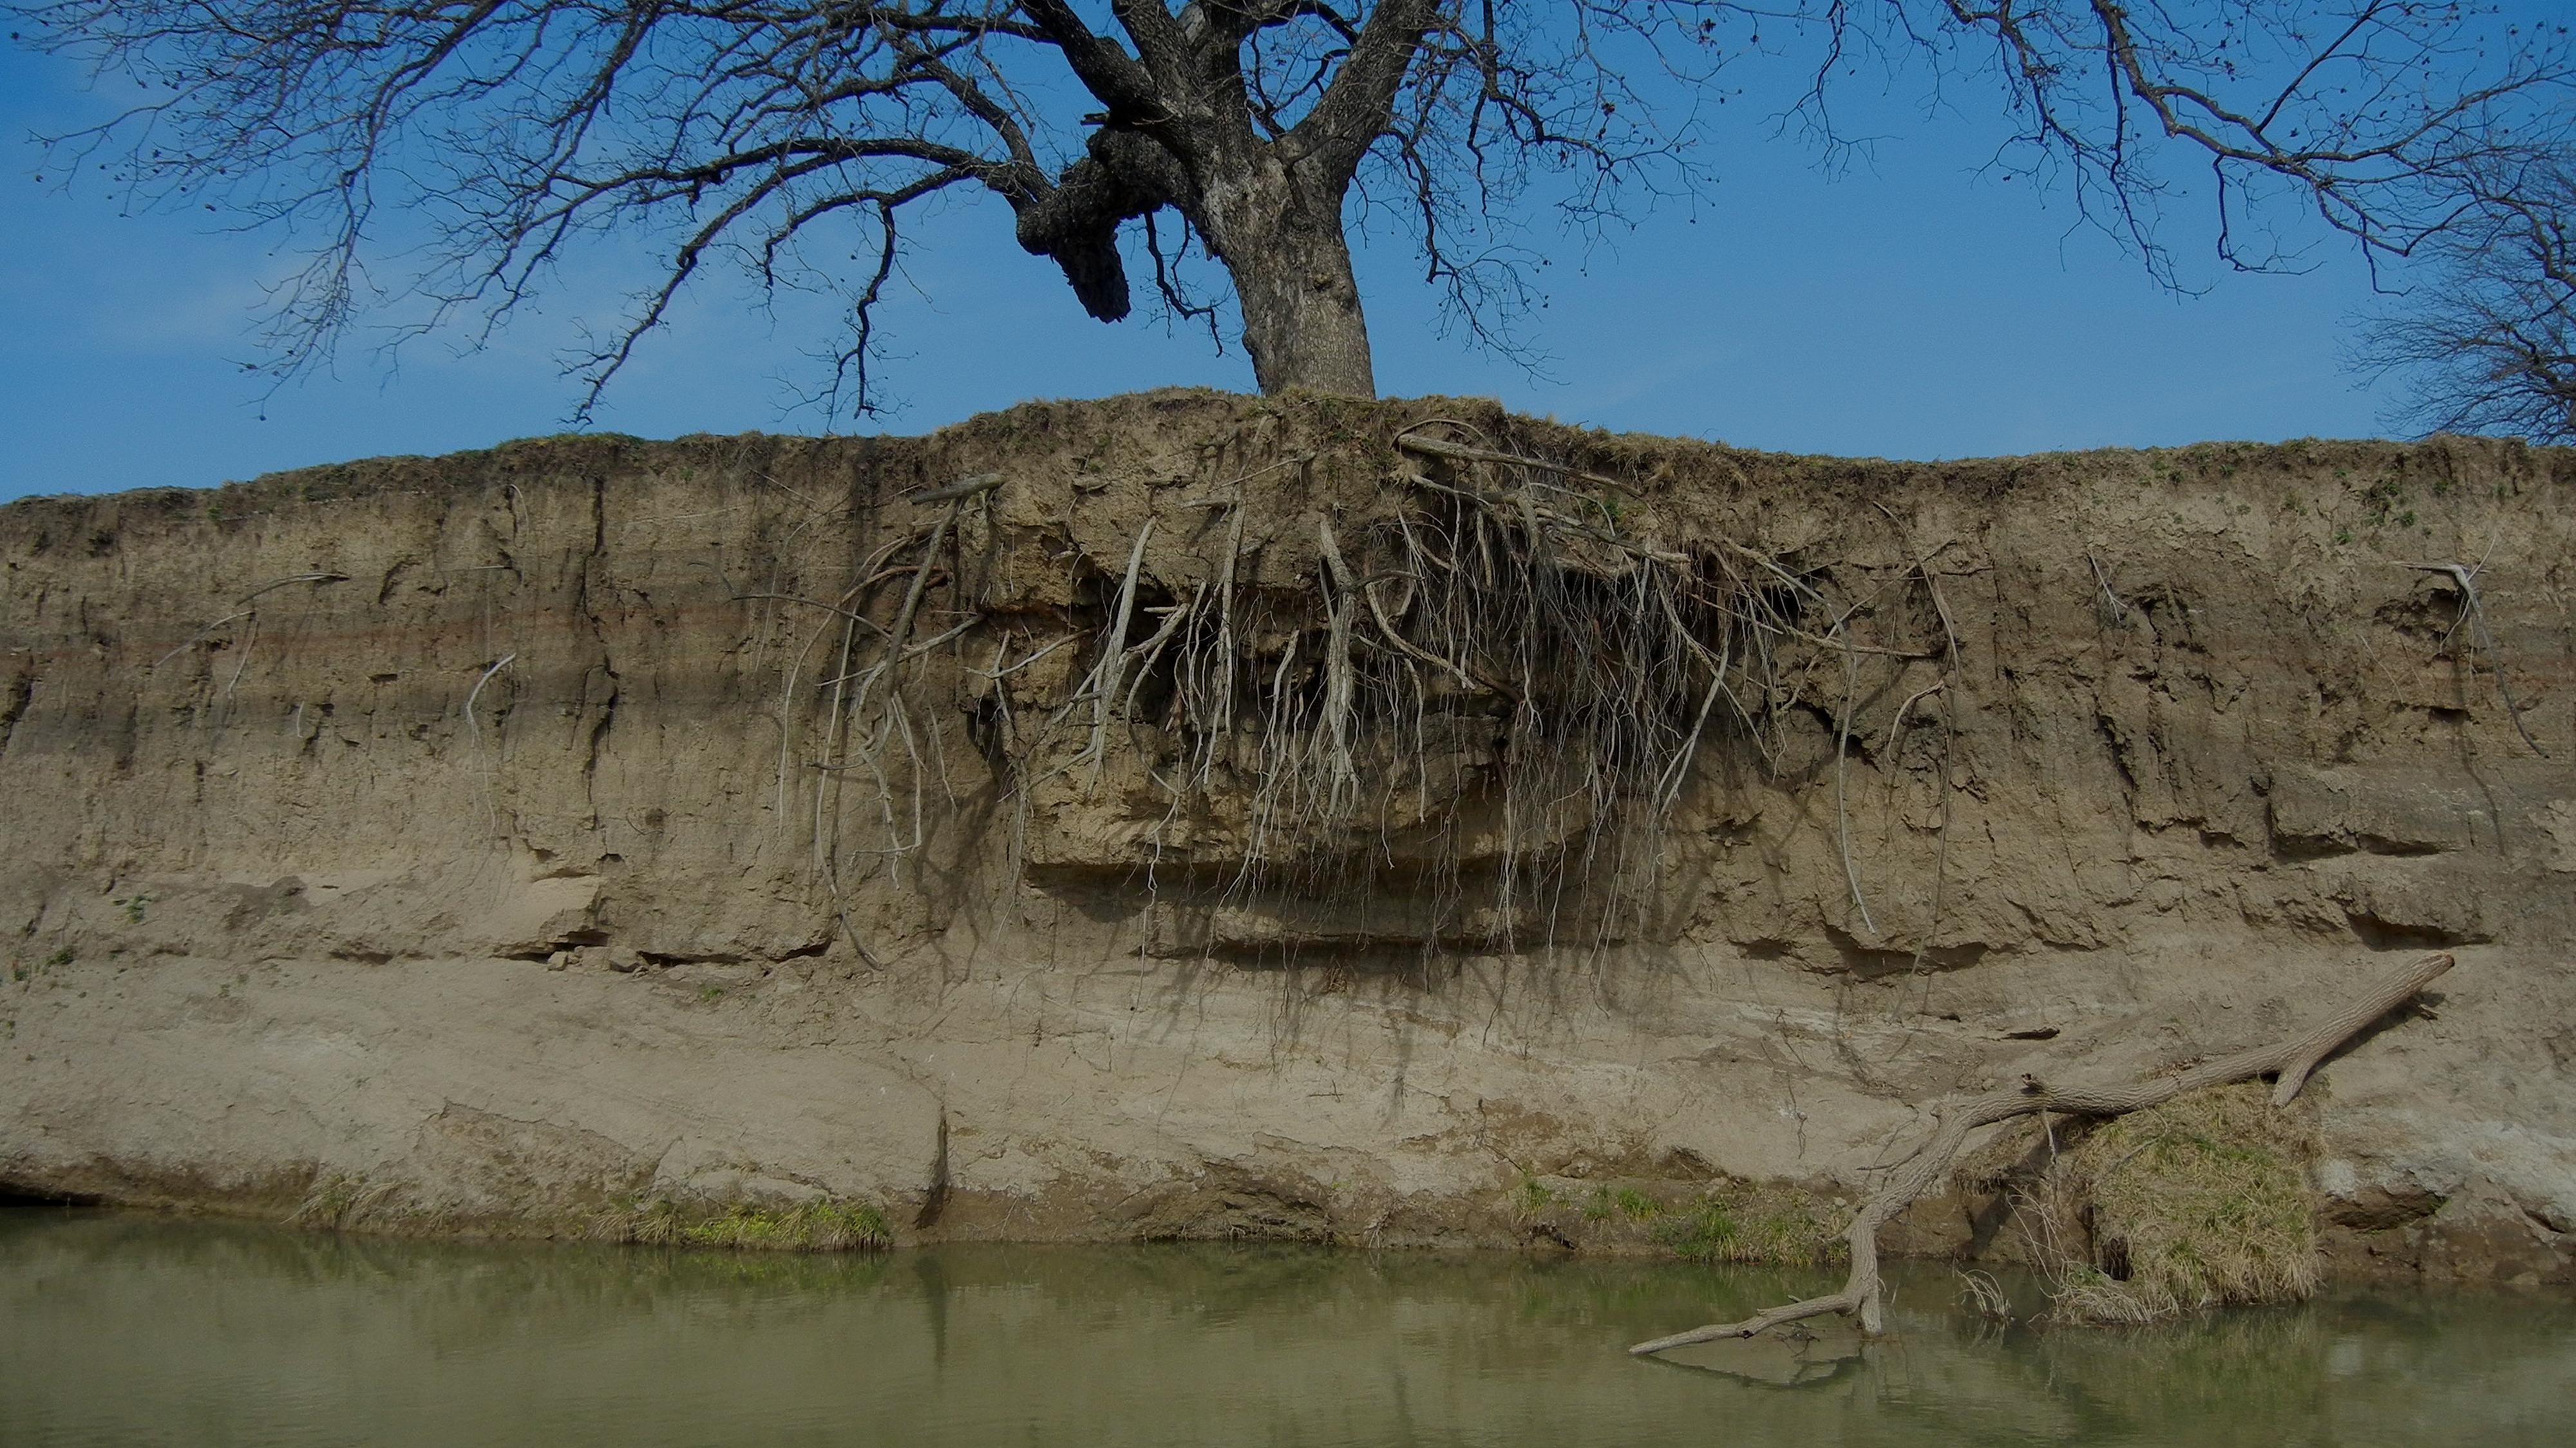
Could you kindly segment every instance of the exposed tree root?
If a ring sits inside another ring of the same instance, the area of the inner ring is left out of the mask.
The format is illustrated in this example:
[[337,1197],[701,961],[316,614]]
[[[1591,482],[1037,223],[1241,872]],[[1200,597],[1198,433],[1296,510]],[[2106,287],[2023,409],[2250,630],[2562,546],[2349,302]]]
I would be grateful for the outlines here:
[[2203,1063],[2168,1077],[2108,1085],[2059,1088],[2027,1075],[2014,1087],[1976,1097],[1951,1099],[1933,1108],[1932,1132],[1894,1167],[1893,1175],[1859,1211],[1845,1233],[1852,1265],[1842,1291],[1773,1308],[1739,1322],[1706,1326],[1634,1345],[1631,1355],[1648,1355],[1695,1343],[1750,1337],[1787,1323],[1830,1314],[1855,1316],[1865,1334],[1884,1332],[1884,1303],[1876,1234],[1890,1220],[1948,1176],[1972,1132],[2003,1121],[2044,1112],[2107,1119],[2156,1106],[2192,1091],[2274,1075],[2273,1104],[2287,1105],[2322,1060],[2364,1028],[2411,997],[2456,964],[2451,954],[2436,952],[2408,964],[2286,1041]]
[[503,655],[484,670],[470,690],[461,708],[461,712],[471,734],[479,741],[479,724],[475,711],[475,705],[481,692],[500,671],[515,660],[516,652],[510,652]]
[[2099,611],[2106,627],[2127,629],[2136,610],[2114,590],[2106,568],[2095,555],[2089,551],[2084,555],[2096,579],[2099,599]]
[[[1721,747],[1766,770],[1829,768],[1855,928],[1872,936],[1892,905],[1864,891],[1855,768],[1940,701],[1944,793],[1927,950],[1939,932],[1950,818],[1948,755],[1962,642],[1933,559],[1898,518],[1902,571],[1857,574],[1760,537],[1678,532],[1644,486],[1508,449],[1461,421],[1429,419],[1389,436],[1374,478],[1282,528],[1275,501],[1247,508],[1249,480],[1314,463],[1309,451],[1272,456],[1114,527],[1075,528],[1051,557],[1068,586],[1041,596],[992,565],[995,522],[1018,483],[988,472],[887,500],[889,528],[827,586],[745,582],[734,594],[788,619],[779,704],[778,807],[837,900],[880,872],[905,871],[941,826],[961,717],[997,788],[990,801],[1011,861],[1033,860],[1044,825],[1115,830],[1143,888],[1188,912],[1249,912],[1233,950],[1277,923],[1292,951],[1308,919],[1384,946],[1410,937],[1434,954],[1593,948],[1632,934],[1670,906],[1666,823]],[[1910,689],[1891,724],[1862,723],[1894,682]],[[1823,716],[1834,757],[1817,759],[1807,712]],[[1906,678],[1911,661],[1933,662],[1935,678]],[[1911,615],[1922,642],[1886,630]],[[1274,490],[1317,496],[1313,478]]]
[[271,580],[247,592],[239,600],[243,607],[203,625],[188,638],[159,657],[145,669],[146,674],[154,672],[225,625],[246,618],[256,622],[257,609],[251,606],[254,600],[271,591],[297,583],[326,584],[347,581],[348,575],[326,571],[312,571]]
[[[1666,542],[1627,484],[1494,448],[1465,424],[1428,422],[1396,437],[1397,466],[1370,498],[1315,518],[1300,535],[1247,536],[1240,492],[1197,505],[1232,512],[1205,542],[1145,519],[1109,556],[1074,555],[1071,607],[1010,612],[987,595],[960,545],[971,519],[1005,483],[990,473],[907,496],[915,522],[858,562],[838,597],[744,590],[736,597],[793,606],[812,624],[781,695],[780,803],[801,753],[815,872],[839,893],[923,846],[926,779],[945,768],[937,721],[965,713],[1002,786],[1020,859],[1031,819],[1121,790],[1159,793],[1166,815],[1143,843],[1158,868],[1177,864],[1197,902],[1246,905],[1257,897],[1356,898],[1385,876],[1430,906],[1416,919],[1427,947],[1473,943],[1511,950],[1559,938],[1559,911],[1573,902],[1598,939],[1647,908],[1665,821],[1713,740],[1733,736],[1769,759],[1785,695],[1783,653],[1874,651],[1842,630],[1826,642],[1796,626],[1821,601],[1815,584],[1781,557],[1734,540]],[[1030,668],[1063,648],[1079,661]],[[1282,458],[1246,478],[1311,459]]]

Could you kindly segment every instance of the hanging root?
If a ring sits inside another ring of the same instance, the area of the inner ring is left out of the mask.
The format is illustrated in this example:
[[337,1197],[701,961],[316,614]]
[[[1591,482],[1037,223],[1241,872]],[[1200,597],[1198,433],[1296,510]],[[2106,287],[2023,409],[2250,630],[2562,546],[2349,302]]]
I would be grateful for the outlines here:
[[[934,607],[929,600],[944,583],[953,606],[959,595],[954,567],[942,564],[965,510],[1002,485],[1001,476],[987,473],[910,498],[915,505],[946,504],[929,527],[902,533],[861,560],[849,587],[834,599],[811,598],[776,590],[735,592],[736,601],[782,603],[822,615],[821,625],[807,636],[784,671],[779,709],[778,806],[784,819],[802,719],[810,699],[820,699],[821,715],[802,736],[808,743],[804,767],[814,775],[809,841],[814,870],[853,949],[870,966],[882,964],[855,927],[847,904],[854,856],[861,869],[894,866],[920,848],[929,830],[928,790],[935,777],[946,793],[938,718],[950,701],[925,707],[917,681],[923,659],[964,637],[983,621],[972,609]],[[871,839],[844,839],[845,796],[853,780],[860,786],[860,816],[869,822]],[[821,678],[806,681],[812,655],[837,633],[837,645]]]
[[249,591],[238,600],[244,607],[201,626],[185,640],[159,657],[144,670],[149,675],[225,625],[241,619],[251,619],[255,625],[257,611],[252,602],[273,590],[299,583],[320,585],[347,581],[348,575],[327,571],[311,571],[270,580]]
[[1532,929],[1553,940],[1562,903],[1642,909],[1665,820],[1711,732],[1725,726],[1759,742],[1774,695],[1774,657],[1814,590],[1774,558],[1734,544],[1676,550],[1624,526],[1616,483],[1484,446],[1406,433],[1398,446],[1439,462],[1442,477],[1414,470],[1373,508],[1313,522],[1311,571],[1290,547],[1291,576],[1260,578],[1236,502],[1221,546],[1200,578],[1157,578],[1146,565],[1149,521],[1114,574],[1091,663],[1067,697],[1003,699],[1010,717],[1044,720],[1013,744],[1023,763],[1050,762],[1020,776],[1022,797],[1077,771],[1086,797],[1097,794],[1122,740],[1132,741],[1167,810],[1153,837],[1158,861],[1223,867],[1201,881],[1222,903],[1286,893],[1345,901],[1391,874],[1436,900],[1424,944],[1509,943]]
[[479,741],[480,733],[475,706],[481,692],[500,671],[514,661],[516,656],[515,652],[505,654],[492,663],[479,677],[470,690],[462,706],[462,713],[470,733]]
[[2088,551],[2085,556],[2097,582],[2097,608],[2106,627],[2126,629],[2130,626],[2135,609],[2114,590],[2105,567],[2095,555]]
[[1606,941],[1650,910],[1664,827],[1712,742],[1731,738],[1770,761],[1788,680],[1820,649],[1897,653],[1801,629],[1822,598],[1787,559],[1733,540],[1665,542],[1626,484],[1500,449],[1455,423],[1420,425],[1396,438],[1400,471],[1373,498],[1326,513],[1292,535],[1249,538],[1243,481],[1308,458],[1273,462],[1199,507],[1226,510],[1222,536],[1181,544],[1147,517],[1110,557],[1074,556],[1073,605],[1004,615],[963,579],[962,521],[1002,484],[989,474],[909,496],[918,523],[863,558],[838,596],[805,597],[785,588],[740,593],[811,625],[784,672],[778,787],[783,818],[791,775],[811,773],[810,848],[837,905],[865,868],[893,868],[924,845],[931,797],[946,790],[936,721],[971,706],[977,739],[1002,782],[1016,858],[1027,858],[1026,824],[1042,812],[1158,793],[1162,817],[1143,831],[1150,882],[1177,880],[1198,905],[1237,906],[1292,897],[1365,913],[1378,890],[1398,893],[1427,950],[1557,941],[1569,905]]
[[1856,1316],[1864,1333],[1884,1332],[1883,1286],[1878,1262],[1877,1231],[1947,1176],[1973,1131],[2011,1119],[2047,1112],[2105,1120],[2156,1106],[2189,1092],[2274,1075],[2273,1105],[2285,1106],[2296,1097],[2308,1076],[2329,1054],[2453,967],[2453,956],[2436,952],[2409,963],[2288,1040],[2205,1063],[2172,1076],[2103,1086],[2058,1088],[2026,1075],[2015,1087],[1972,1098],[1955,1098],[1933,1107],[1931,1133],[1893,1166],[1893,1175],[1859,1211],[1845,1233],[1852,1265],[1842,1291],[1773,1308],[1742,1321],[1703,1327],[1638,1344],[1627,1351],[1644,1356],[1695,1343],[1749,1337],[1788,1323],[1831,1314]]

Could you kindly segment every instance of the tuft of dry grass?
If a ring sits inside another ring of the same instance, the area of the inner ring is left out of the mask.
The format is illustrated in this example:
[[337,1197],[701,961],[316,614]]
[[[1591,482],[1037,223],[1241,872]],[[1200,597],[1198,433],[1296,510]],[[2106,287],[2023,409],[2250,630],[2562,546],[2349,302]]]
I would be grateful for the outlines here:
[[387,1225],[386,1210],[401,1191],[398,1183],[375,1183],[358,1174],[336,1173],[318,1179],[286,1220],[289,1225],[314,1230],[339,1231],[362,1230]]
[[2253,1082],[2194,1094],[2105,1124],[2058,1157],[2021,1204],[2052,1285],[2052,1319],[2071,1324],[2144,1324],[2214,1307],[2300,1300],[2314,1293],[2320,1279],[2315,1209],[2306,1171],[2314,1153],[2313,1126],[2305,1115],[2272,1108],[2263,1083]]

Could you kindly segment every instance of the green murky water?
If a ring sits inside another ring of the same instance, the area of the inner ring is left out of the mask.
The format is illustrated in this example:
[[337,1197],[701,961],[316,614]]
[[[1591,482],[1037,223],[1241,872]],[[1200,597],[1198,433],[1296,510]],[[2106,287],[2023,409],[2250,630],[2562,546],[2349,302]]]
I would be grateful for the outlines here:
[[1485,1256],[1361,1255],[1271,1248],[955,1249],[842,1260],[538,1246],[471,1247],[357,1239],[113,1214],[0,1210],[0,1445],[69,1444],[957,1444],[1540,1445],[2361,1444],[2576,1443],[2576,1303],[2565,1296],[2346,1292],[2299,1309],[2237,1314],[2158,1331],[1981,1332],[1942,1270],[1903,1273],[1892,1340],[1700,1351],[1695,1367],[1637,1363],[1618,1350],[1638,1338],[1759,1306],[1817,1283],[1816,1275]]

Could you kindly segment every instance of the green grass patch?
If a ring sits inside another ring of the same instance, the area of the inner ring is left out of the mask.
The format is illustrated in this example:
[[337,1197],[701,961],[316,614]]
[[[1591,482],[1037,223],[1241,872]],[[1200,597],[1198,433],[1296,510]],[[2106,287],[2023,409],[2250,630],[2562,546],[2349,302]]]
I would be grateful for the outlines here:
[[1614,1188],[1602,1186],[1596,1187],[1584,1203],[1583,1216],[1589,1222],[1606,1222],[1615,1216],[1634,1221],[1651,1221],[1663,1212],[1662,1204],[1652,1197],[1633,1187]]
[[1802,1193],[1756,1191],[1706,1196],[1687,1206],[1662,1213],[1652,1230],[1654,1240],[1681,1258],[1692,1261],[1782,1265],[1817,1265],[1830,1261],[1844,1249],[1823,1204]]
[[892,1244],[892,1233],[881,1211],[865,1203],[823,1200],[776,1208],[737,1204],[713,1216],[692,1216],[668,1198],[655,1198],[604,1214],[593,1226],[593,1237],[642,1244],[767,1251],[826,1252],[882,1249]]

